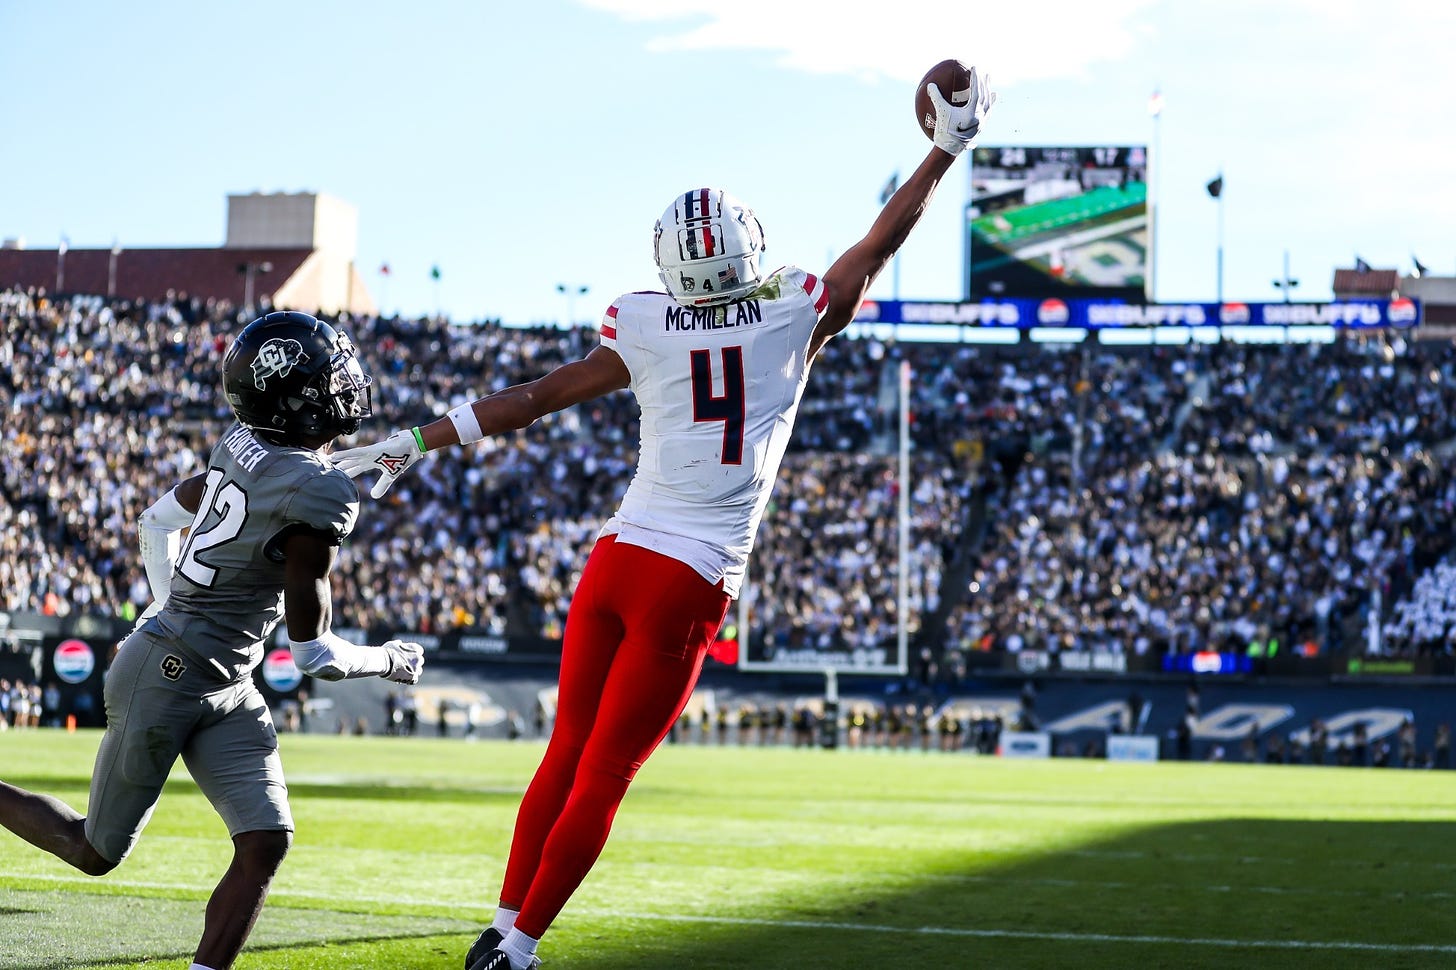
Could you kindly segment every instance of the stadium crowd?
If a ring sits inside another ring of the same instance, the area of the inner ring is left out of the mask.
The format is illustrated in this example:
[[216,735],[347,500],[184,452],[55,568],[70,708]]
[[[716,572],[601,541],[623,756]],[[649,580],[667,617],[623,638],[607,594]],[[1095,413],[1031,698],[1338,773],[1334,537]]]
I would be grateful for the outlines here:
[[[1367,610],[1405,603],[1418,577],[1450,550],[1456,484],[1437,455],[1456,430],[1451,345],[1411,345],[1353,340],[1328,346],[1212,346],[1189,356],[1178,414],[1161,408],[1172,372],[1151,371],[1136,384],[1110,388],[1090,402],[1092,439],[1081,462],[1035,462],[1011,486],[966,599],[951,612],[949,641],[965,648],[1103,649],[1158,653],[1206,649],[1274,651],[1282,644],[1307,654],[1350,645],[1351,632],[1369,628]],[[1358,646],[1381,654],[1453,649],[1456,639],[1433,640],[1428,622],[1419,633],[1397,621]],[[1116,401],[1134,410],[1142,424],[1110,430],[1100,414]]]
[[[1273,641],[1312,652],[1343,645],[1378,607],[1384,652],[1452,650],[1456,607],[1421,593],[1424,573],[1449,551],[1456,485],[1437,456],[1456,431],[1456,360],[1451,347],[1357,338],[1313,346],[1198,345],[1130,350],[892,344],[869,338],[834,341],[814,368],[793,444],[749,570],[752,629],[774,648],[853,648],[892,641],[896,627],[896,363],[914,367],[910,630],[935,622],[953,653],[987,648],[1156,652]],[[57,615],[101,613],[132,617],[146,605],[149,591],[134,551],[136,514],[173,482],[198,470],[229,415],[217,389],[218,361],[244,319],[228,304],[67,299],[0,291],[0,397],[11,417],[0,469],[0,608]],[[592,539],[624,488],[636,456],[637,417],[624,392],[543,420],[523,433],[433,455],[365,513],[341,556],[336,597],[340,625],[440,631],[463,628],[555,638]],[[583,355],[596,339],[591,331],[450,325],[440,320],[341,316],[374,376],[375,418],[360,436],[366,440]],[[962,541],[977,488],[993,492],[989,530],[979,555],[968,556]],[[990,452],[1009,440],[1020,453],[998,480]]]

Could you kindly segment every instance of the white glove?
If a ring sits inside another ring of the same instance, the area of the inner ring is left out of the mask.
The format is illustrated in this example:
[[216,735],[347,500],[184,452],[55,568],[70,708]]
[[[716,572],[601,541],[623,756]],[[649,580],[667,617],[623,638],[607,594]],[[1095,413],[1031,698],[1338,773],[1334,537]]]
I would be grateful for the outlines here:
[[332,457],[333,464],[352,478],[356,478],[370,471],[378,470],[382,473],[369,492],[374,499],[382,498],[394,482],[409,468],[424,456],[413,430],[398,430],[381,442],[337,452]]
[[935,130],[932,140],[935,145],[955,157],[974,144],[986,115],[996,101],[996,94],[990,88],[989,75],[984,78],[979,77],[976,67],[970,67],[969,102],[960,106],[950,104],[942,95],[937,85],[932,82],[926,88],[936,112]]
[[386,642],[378,648],[385,651],[389,661],[389,670],[380,676],[393,682],[410,685],[416,684],[419,679],[424,661],[422,644],[395,639]]

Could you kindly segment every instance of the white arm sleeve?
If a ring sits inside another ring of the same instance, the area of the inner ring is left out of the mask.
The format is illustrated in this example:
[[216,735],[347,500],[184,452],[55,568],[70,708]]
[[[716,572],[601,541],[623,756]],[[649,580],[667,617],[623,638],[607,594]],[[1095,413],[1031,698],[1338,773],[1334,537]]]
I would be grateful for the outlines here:
[[177,499],[174,487],[141,514],[138,521],[139,546],[144,567],[155,603],[164,604],[170,593],[170,582],[180,547],[179,531],[192,523],[194,514],[186,510]]
[[289,642],[294,662],[302,672],[323,680],[333,681],[366,676],[382,676],[390,672],[391,664],[388,654],[378,647],[354,644],[326,630],[318,639],[303,642],[291,640]]

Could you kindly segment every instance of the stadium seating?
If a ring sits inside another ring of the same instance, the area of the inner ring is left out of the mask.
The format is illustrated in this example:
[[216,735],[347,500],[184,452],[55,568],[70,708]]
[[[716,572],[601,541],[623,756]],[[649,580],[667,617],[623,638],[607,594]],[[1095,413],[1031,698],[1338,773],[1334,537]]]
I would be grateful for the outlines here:
[[[895,365],[904,358],[914,366],[910,629],[929,631],[954,654],[984,649],[1179,651],[1273,637],[1321,651],[1356,645],[1376,607],[1386,654],[1450,649],[1453,607],[1406,604],[1413,589],[1423,605],[1436,602],[1423,575],[1450,551],[1456,486],[1439,455],[1456,433],[1456,358],[1450,345],[1351,339],[1324,346],[1219,345],[1137,349],[997,348],[837,340],[816,363],[794,441],[751,564],[753,632],[771,643],[812,648],[883,643],[896,631]],[[229,415],[217,392],[217,361],[241,321],[229,305],[63,299],[0,291],[0,397],[14,422],[0,464],[0,609],[55,614],[134,615],[149,593],[133,548],[135,516],[170,483],[197,470]],[[521,434],[435,455],[366,512],[342,555],[336,592],[340,622],[363,627],[383,622],[428,632],[464,628],[556,638],[592,538],[624,489],[635,459],[638,422],[626,392],[544,420]],[[361,438],[420,421],[475,396],[532,378],[591,349],[592,332],[448,324],[437,319],[341,318],[375,374],[375,420]],[[987,533],[979,550],[966,532],[973,498],[990,494]]]

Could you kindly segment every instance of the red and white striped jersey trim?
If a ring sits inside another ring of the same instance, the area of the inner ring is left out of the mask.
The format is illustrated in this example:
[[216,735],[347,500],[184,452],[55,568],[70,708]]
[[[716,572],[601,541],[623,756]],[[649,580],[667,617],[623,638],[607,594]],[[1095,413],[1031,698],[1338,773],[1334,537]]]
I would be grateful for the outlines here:
[[829,300],[829,295],[827,289],[819,278],[812,274],[806,272],[802,285],[805,291],[810,296],[815,308],[816,315],[822,317],[826,310]]
[[616,321],[618,314],[618,306],[614,303],[609,307],[601,324],[600,331],[601,337],[605,340],[615,341],[617,337]]

